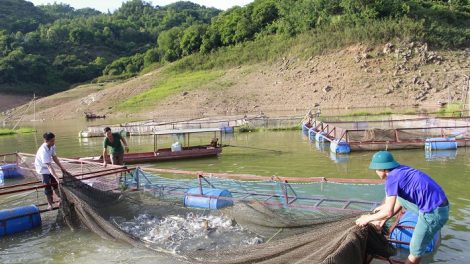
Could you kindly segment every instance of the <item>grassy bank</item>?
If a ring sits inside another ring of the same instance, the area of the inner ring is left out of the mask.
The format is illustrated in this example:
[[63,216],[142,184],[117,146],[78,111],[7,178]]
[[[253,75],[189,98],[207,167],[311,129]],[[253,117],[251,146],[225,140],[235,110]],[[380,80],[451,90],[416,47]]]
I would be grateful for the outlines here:
[[[226,71],[222,70],[216,71],[202,71],[179,73],[169,71],[165,72],[152,89],[133,97],[126,101],[116,106],[115,111],[128,112],[137,112],[149,109],[153,109],[156,105],[167,97],[176,94],[182,94],[197,89],[202,85],[210,83],[224,75]],[[223,84],[215,82],[213,87],[221,89],[231,84]]]
[[0,129],[0,136],[3,135],[21,134],[22,133],[34,133],[38,131],[30,128],[20,128],[18,129],[14,129],[16,130],[10,129]]

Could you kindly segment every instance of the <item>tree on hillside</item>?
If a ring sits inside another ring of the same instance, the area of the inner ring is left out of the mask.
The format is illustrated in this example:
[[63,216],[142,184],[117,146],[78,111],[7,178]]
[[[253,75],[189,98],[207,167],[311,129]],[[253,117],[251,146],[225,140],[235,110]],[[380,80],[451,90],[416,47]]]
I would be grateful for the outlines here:
[[186,56],[198,51],[199,51],[200,47],[202,43],[203,37],[207,31],[208,25],[194,25],[184,30],[183,34],[181,38],[180,45],[181,51],[183,56]]
[[161,57],[164,60],[170,62],[174,61],[181,57],[181,47],[180,49],[181,35],[184,29],[177,27],[175,27],[167,31],[161,33],[158,38],[158,50],[160,51]]
[[[326,30],[333,34],[355,30],[365,25],[369,27],[364,34],[365,38],[382,37],[387,40],[402,35],[440,47],[467,47],[469,42],[470,10],[467,0],[437,0],[432,1],[416,0],[256,0],[244,7],[236,6],[225,11],[207,7],[186,1],[181,1],[165,6],[153,6],[151,2],[140,0],[126,1],[113,13],[104,14],[91,8],[75,9],[68,4],[58,3],[36,6],[24,0],[1,0],[0,5],[0,92],[5,92],[4,84],[8,84],[8,92],[25,92],[24,87],[44,88],[46,83],[54,91],[65,89],[75,82],[89,81],[102,75],[112,75],[124,78],[136,75],[144,68],[156,63],[172,62],[198,52],[210,53],[221,47],[227,47],[253,41],[273,40],[275,34],[290,38],[300,34],[319,34]],[[396,32],[388,30],[389,25],[399,24],[407,32]],[[382,28],[373,28],[384,21],[391,21]],[[34,72],[41,72],[41,76],[32,76]],[[41,71],[41,67],[48,70]]]

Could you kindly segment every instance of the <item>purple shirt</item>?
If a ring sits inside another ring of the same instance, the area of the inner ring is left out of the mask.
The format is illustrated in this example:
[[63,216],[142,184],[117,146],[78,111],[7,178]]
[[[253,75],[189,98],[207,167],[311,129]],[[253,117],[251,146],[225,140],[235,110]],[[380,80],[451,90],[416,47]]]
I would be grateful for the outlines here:
[[416,169],[401,164],[400,166],[390,171],[386,179],[385,186],[386,196],[398,196],[412,203],[416,204],[422,213],[428,213],[435,209],[448,198],[440,186],[430,177],[426,174]]

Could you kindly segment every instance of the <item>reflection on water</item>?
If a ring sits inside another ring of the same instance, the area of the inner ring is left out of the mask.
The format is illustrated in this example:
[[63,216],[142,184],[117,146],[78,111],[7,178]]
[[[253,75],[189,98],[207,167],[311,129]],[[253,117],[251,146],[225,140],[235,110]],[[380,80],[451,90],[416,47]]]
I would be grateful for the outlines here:
[[426,150],[425,152],[425,156],[428,161],[445,161],[451,159],[455,159],[455,158],[457,155],[457,149],[449,149],[447,150]]
[[[374,171],[367,168],[374,152],[354,152],[344,155],[337,155],[330,152],[328,143],[321,143],[309,140],[308,136],[299,131],[288,131],[268,132],[259,132],[226,134],[222,139],[223,144],[237,145],[241,147],[225,147],[221,156],[216,157],[181,161],[171,161],[143,165],[150,167],[222,173],[248,174],[267,176],[343,178],[379,179]],[[74,262],[78,263],[97,262],[106,259],[108,263],[155,263],[155,258],[150,258],[148,253],[118,242],[105,241],[90,232],[84,231],[71,232],[67,227],[55,224],[55,212],[43,214],[43,227],[3,238],[0,254],[0,262],[40,263],[49,262]],[[436,253],[426,255],[423,263],[445,262],[450,263],[461,263],[470,257],[470,229],[470,200],[467,194],[470,187],[469,168],[470,149],[460,148],[456,150],[426,152],[422,149],[410,150],[394,150],[393,153],[398,162],[420,169],[427,173],[442,186],[451,203],[451,213],[449,221],[442,231],[442,242]],[[42,134],[49,130],[56,134],[57,154],[62,157],[101,155],[103,138],[78,138],[78,132],[90,125],[121,123],[129,120],[106,119],[89,122],[82,120],[50,121],[34,123],[25,123],[20,126],[35,127],[39,133],[31,134],[0,136],[0,153],[9,153],[17,151],[34,154],[42,142]],[[153,151],[153,136],[127,136],[131,152]],[[191,142],[195,144],[209,144],[212,135],[191,135]],[[173,143],[182,139],[169,137],[158,137],[160,147],[169,147]],[[30,202],[34,204],[45,201],[40,190]],[[166,258],[160,258],[158,263],[177,263]],[[282,153],[260,150],[262,148],[282,151]],[[244,147],[261,148],[259,149],[241,148]]]
[[325,152],[330,150],[330,143],[327,141],[315,141],[315,146],[316,144],[317,149],[322,151]]
[[350,161],[350,154],[340,154],[334,153],[330,151],[330,156],[331,160],[335,162],[336,163],[349,163]]

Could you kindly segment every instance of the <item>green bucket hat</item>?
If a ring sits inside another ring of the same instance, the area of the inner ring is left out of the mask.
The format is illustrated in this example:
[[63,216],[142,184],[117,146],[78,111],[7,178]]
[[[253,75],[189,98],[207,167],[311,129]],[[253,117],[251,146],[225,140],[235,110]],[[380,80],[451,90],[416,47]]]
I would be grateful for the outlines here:
[[393,169],[401,165],[396,161],[395,160],[390,152],[386,151],[378,151],[372,158],[372,160],[369,167],[371,169]]

